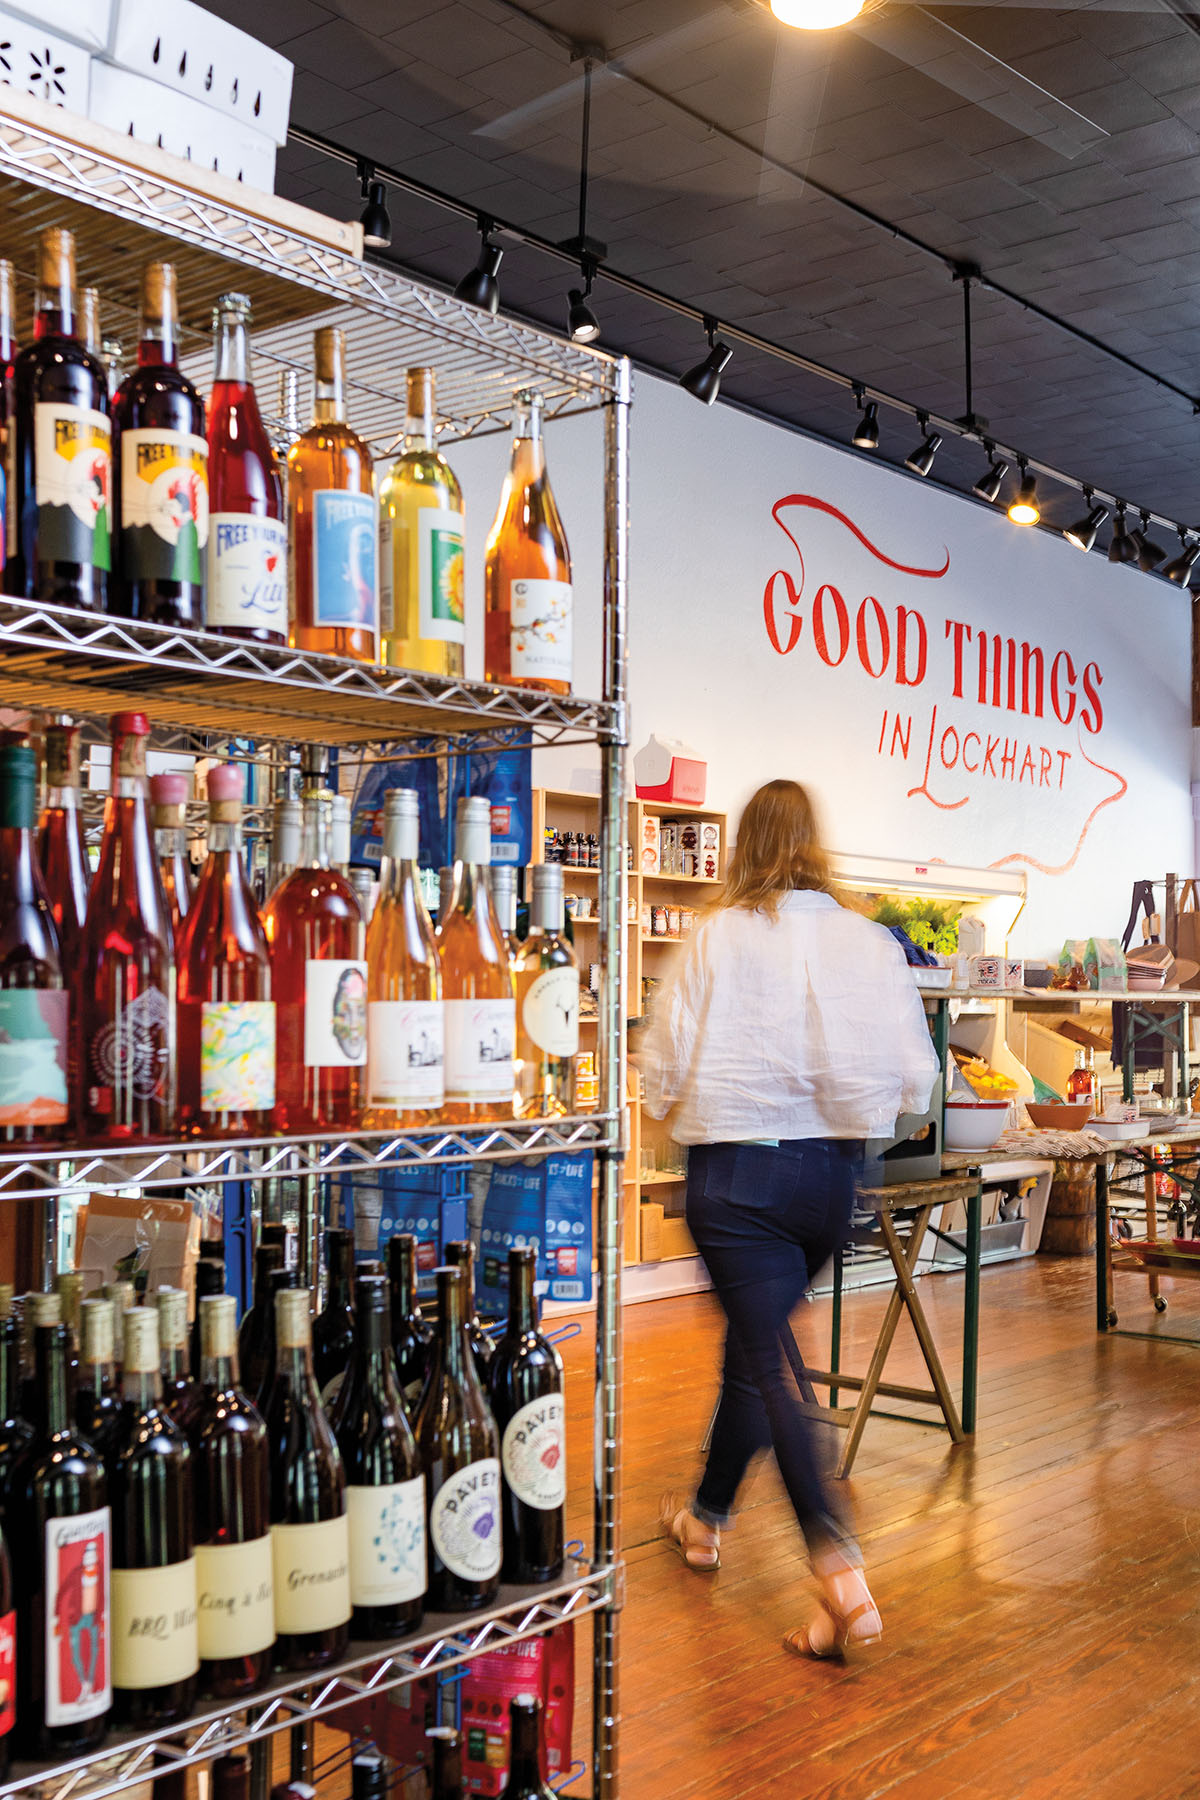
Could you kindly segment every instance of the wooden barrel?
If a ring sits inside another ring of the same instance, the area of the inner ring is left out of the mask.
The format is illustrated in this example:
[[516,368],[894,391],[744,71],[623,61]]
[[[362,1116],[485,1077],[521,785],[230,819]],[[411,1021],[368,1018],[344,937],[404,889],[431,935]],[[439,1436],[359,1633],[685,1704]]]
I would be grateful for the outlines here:
[[1069,1159],[1056,1161],[1040,1246],[1040,1253],[1069,1256],[1093,1255],[1095,1246],[1095,1172],[1092,1164]]

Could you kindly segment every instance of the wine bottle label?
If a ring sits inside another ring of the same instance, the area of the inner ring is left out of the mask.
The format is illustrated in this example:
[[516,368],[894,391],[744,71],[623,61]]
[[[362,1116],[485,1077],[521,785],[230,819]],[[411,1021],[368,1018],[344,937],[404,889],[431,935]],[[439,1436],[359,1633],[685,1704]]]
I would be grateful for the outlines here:
[[562,1394],[551,1394],[528,1403],[520,1408],[504,1429],[502,1444],[502,1464],[505,1480],[513,1495],[521,1502],[537,1510],[554,1510],[564,1505],[566,1489],[565,1434],[565,1408]]
[[323,627],[375,630],[377,610],[377,523],[373,495],[339,490],[323,490],[313,493],[313,625]]
[[419,1476],[409,1481],[374,1487],[350,1485],[347,1489],[349,1527],[351,1599],[356,1607],[385,1607],[420,1598],[427,1586],[427,1567],[424,1478]]
[[16,1714],[16,1671],[15,1660],[16,1638],[16,1613],[11,1611],[0,1617],[0,1737],[7,1735],[12,1729]]
[[198,1643],[201,1660],[212,1661],[254,1655],[270,1647],[275,1638],[272,1542],[269,1535],[243,1543],[198,1546],[195,1557],[198,1609]]
[[462,513],[447,509],[429,507],[420,509],[417,515],[419,631],[421,638],[463,644],[465,637],[464,579],[464,522]]
[[0,991],[0,1126],[63,1125],[68,1119],[67,1069],[68,995],[64,989],[9,989]]
[[441,1001],[371,1001],[368,1006],[368,1104],[408,1109],[441,1107],[444,1097],[444,1013]]
[[209,529],[207,443],[203,437],[175,431],[139,428],[122,431],[119,442],[121,463],[121,564],[125,579],[180,581],[198,585],[203,582]]
[[165,1088],[170,1061],[171,1011],[167,997],[158,988],[146,988],[113,1020],[91,1036],[87,1047],[92,1080],[87,1097],[90,1111],[103,1113],[113,1111],[115,1088],[144,1100],[161,1095]]
[[550,1056],[560,1057],[574,1056],[579,1046],[579,971],[574,965],[562,965],[544,971],[536,976],[525,992],[521,1007],[521,1024],[535,1046]]
[[391,636],[395,630],[395,542],[393,521],[386,509],[381,515],[379,529],[379,615],[381,636]]
[[201,1010],[201,1107],[209,1112],[262,1111],[273,1107],[275,1099],[276,1008],[272,1001],[248,1001],[240,1002],[203,1002]]
[[515,1002],[509,998],[485,999],[445,1000],[445,1095],[447,1100],[512,1100],[515,1027]]
[[60,561],[111,570],[112,511],[111,426],[105,413],[85,407],[39,402],[34,406],[35,503],[37,508],[37,554],[39,561]]
[[572,678],[572,589],[569,583],[554,580],[521,578],[510,582],[511,672],[513,677],[561,680],[569,684]]
[[304,1064],[309,1067],[332,1067],[361,1066],[367,1062],[367,1037],[366,962],[361,960],[310,960],[305,963]]
[[196,1673],[199,1665],[196,1561],[194,1557],[173,1564],[150,1568],[112,1570],[112,1593],[113,1687],[140,1690],[159,1687],[185,1680]]
[[278,1635],[292,1635],[327,1630],[348,1622],[351,1612],[349,1569],[350,1552],[347,1514],[337,1518],[308,1524],[276,1524],[271,1527],[275,1624]]
[[284,521],[242,513],[215,513],[211,515],[207,551],[206,619],[210,627],[253,627],[286,634],[288,626],[287,528]]
[[429,1513],[429,1533],[434,1552],[448,1572],[466,1581],[487,1581],[498,1575],[501,1563],[500,1486],[500,1464],[495,1458],[474,1461],[450,1477],[436,1492]]
[[45,1528],[45,1627],[44,1724],[51,1728],[82,1723],[110,1710],[112,1701],[110,1578],[111,1560],[111,1513],[107,1506],[89,1513],[48,1519]]

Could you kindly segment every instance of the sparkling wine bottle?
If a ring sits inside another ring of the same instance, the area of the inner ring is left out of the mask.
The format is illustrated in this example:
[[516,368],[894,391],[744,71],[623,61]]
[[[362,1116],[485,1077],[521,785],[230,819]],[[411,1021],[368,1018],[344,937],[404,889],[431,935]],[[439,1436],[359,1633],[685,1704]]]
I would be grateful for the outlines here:
[[407,418],[402,453],[380,485],[380,626],[384,664],[419,669],[447,676],[462,676],[464,665],[464,507],[458,479],[436,447],[435,372],[428,367],[407,370]]
[[159,1321],[161,1393],[163,1408],[186,1435],[191,1416],[199,1399],[197,1387],[191,1376],[188,1322],[188,1296],[185,1290],[169,1286],[157,1288],[155,1296]]
[[10,1287],[4,1300],[8,1310],[0,1322],[0,1520],[7,1518],[21,1461],[33,1438],[33,1425],[22,1413],[21,1324],[12,1311],[12,1293]]
[[451,1727],[437,1727],[426,1734],[432,1745],[432,1800],[464,1800],[461,1739],[459,1732]]
[[86,916],[90,875],[85,846],[81,808],[80,727],[62,716],[46,726],[45,741],[47,794],[39,823],[38,854],[57,934],[65,985],[69,988],[76,978],[83,927]]
[[501,1559],[499,1435],[476,1371],[466,1332],[466,1297],[463,1270],[447,1266],[437,1271],[439,1315],[437,1336],[414,1430],[426,1478],[430,1579],[427,1600],[431,1611],[459,1613],[490,1605],[498,1595]]
[[184,924],[191,910],[195,887],[187,851],[186,804],[188,797],[188,776],[178,772],[163,772],[149,778],[149,786],[156,853],[171,922],[173,941],[178,951]]
[[76,309],[74,239],[69,231],[49,227],[40,238],[33,342],[16,356],[13,377],[16,417],[16,441],[11,473],[12,538],[4,571],[4,589],[10,595],[99,611],[107,609],[113,533],[111,432],[105,370],[81,339]]
[[108,1460],[121,1410],[120,1384],[117,1373],[115,1307],[111,1298],[88,1298],[81,1305],[80,1349],[75,1400],[75,1418],[78,1429],[104,1463]]
[[368,989],[368,1061],[366,1126],[387,1131],[435,1122],[444,1103],[444,1023],[441,970],[436,940],[420,889],[417,871],[419,816],[417,792],[409,789],[391,789],[385,797],[380,895],[367,935]]
[[194,1703],[199,1665],[191,1455],[187,1440],[162,1403],[158,1312],[151,1306],[138,1306],[125,1314],[121,1409],[108,1464],[113,1525],[112,1630],[114,1708],[117,1718],[132,1724],[162,1726],[184,1719]]
[[231,1295],[205,1297],[199,1304],[201,1319],[201,1397],[189,1424],[194,1463],[200,1686],[218,1698],[237,1698],[253,1692],[269,1674],[274,1627],[268,1443],[265,1422],[239,1384],[236,1339],[236,1303]]
[[252,1300],[238,1327],[238,1353],[240,1374],[244,1391],[253,1399],[259,1392],[273,1336],[274,1311],[270,1283],[271,1272],[283,1267],[284,1253],[280,1244],[260,1241],[254,1252]]
[[421,1622],[427,1577],[425,1487],[420,1461],[396,1376],[392,1350],[388,1282],[384,1276],[360,1276],[355,1283],[356,1330],[353,1349],[330,1419],[346,1471],[350,1545],[350,1579],[353,1608],[352,1635],[357,1639],[397,1638],[417,1629]]
[[415,1415],[427,1375],[433,1339],[432,1328],[422,1315],[418,1300],[417,1279],[416,1240],[410,1233],[393,1235],[388,1244],[388,1269],[390,1285],[392,1340],[398,1378],[410,1417]]
[[530,1693],[514,1697],[510,1703],[510,1772],[501,1800],[554,1800],[553,1791],[543,1779],[541,1763],[540,1736],[541,1700]]
[[337,1129],[355,1126],[359,1120],[361,1070],[367,1059],[365,933],[358,899],[348,881],[330,867],[329,839],[332,795],[327,786],[328,751],[310,749],[306,758],[303,839],[299,866],[271,897],[263,918],[271,948],[277,1027],[276,1129],[288,1133]]
[[448,912],[438,930],[445,1015],[445,1118],[460,1123],[512,1115],[515,1006],[507,951],[485,877],[490,860],[491,808],[486,797],[461,797],[457,808],[454,877]]
[[276,1022],[269,948],[246,872],[242,847],[242,770],[236,763],[211,768],[207,778],[209,805],[208,854],[179,945],[178,1011],[180,1124],[200,1136],[255,1135],[268,1130],[275,1100]]
[[70,1115],[68,1087],[68,1005],[51,906],[45,890],[34,844],[36,757],[28,743],[0,743],[0,1036],[5,1050],[0,1066],[0,1142],[30,1142],[61,1137]]
[[498,1345],[490,1370],[490,1397],[501,1441],[504,1580],[516,1583],[550,1582],[562,1575],[566,1462],[563,1364],[557,1352],[540,1332],[534,1288],[537,1260],[536,1248],[525,1244],[509,1250],[509,1302],[507,1328]]
[[532,889],[529,933],[514,959],[517,1030],[516,1053],[514,1061],[514,1109],[519,1117],[561,1117],[575,1111],[575,1059],[579,1046],[579,969],[573,950],[564,937],[563,870],[558,864],[537,864],[529,870]]
[[514,396],[515,425],[510,472],[506,477],[496,518],[487,541],[485,567],[485,679],[561,693],[572,691],[572,581],[569,549],[547,473],[542,432],[542,395],[522,388]]
[[208,440],[211,516],[208,542],[207,591],[208,628],[219,634],[277,644],[287,642],[288,625],[287,529],[282,475],[262,421],[252,380],[249,338],[250,300],[242,294],[228,293],[220,297],[215,314],[216,346],[215,378],[209,406]]
[[355,1259],[354,1233],[350,1230],[330,1226],[324,1233],[324,1262],[327,1279],[325,1304],[312,1323],[312,1355],[314,1374],[325,1405],[329,1405],[332,1385],[344,1374],[355,1339],[354,1289]]
[[463,1271],[467,1338],[471,1348],[477,1375],[486,1391],[490,1366],[495,1350],[495,1344],[477,1309],[475,1248],[472,1240],[449,1241],[445,1247],[445,1260],[448,1265],[458,1267]]
[[350,1554],[344,1470],[338,1448],[324,1413],[312,1371],[310,1296],[308,1289],[288,1289],[276,1297],[276,1372],[265,1410],[270,1452],[270,1509],[278,1666],[291,1670],[314,1669],[336,1660],[346,1652],[351,1612],[349,1569]]
[[203,628],[205,621],[205,571],[209,525],[208,450],[203,400],[178,367],[178,311],[175,268],[168,262],[153,262],[143,270],[137,366],[123,379],[112,406],[115,507],[120,532],[118,566],[110,605],[125,616],[163,625]]
[[92,886],[80,960],[80,1002],[77,1015],[77,1052],[82,1090],[81,1127],[85,1135],[134,1141],[169,1134],[175,1123],[175,966],[170,919],[151,836],[146,791],[145,754],[149,727],[144,714],[124,713],[113,718],[113,785],[106,806],[98,869]]
[[372,662],[376,654],[378,530],[370,454],[365,443],[351,429],[345,419],[345,333],[337,327],[322,327],[314,337],[315,393],[313,422],[293,446],[287,458],[290,566],[292,585],[291,641],[295,647]]

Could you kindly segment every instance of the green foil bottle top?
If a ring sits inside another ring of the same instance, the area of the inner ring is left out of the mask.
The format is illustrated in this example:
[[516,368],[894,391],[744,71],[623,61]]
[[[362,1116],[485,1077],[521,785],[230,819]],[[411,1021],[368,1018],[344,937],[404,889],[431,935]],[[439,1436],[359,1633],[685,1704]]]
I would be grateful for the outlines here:
[[0,742],[0,827],[33,829],[36,809],[37,762],[32,746],[22,743]]

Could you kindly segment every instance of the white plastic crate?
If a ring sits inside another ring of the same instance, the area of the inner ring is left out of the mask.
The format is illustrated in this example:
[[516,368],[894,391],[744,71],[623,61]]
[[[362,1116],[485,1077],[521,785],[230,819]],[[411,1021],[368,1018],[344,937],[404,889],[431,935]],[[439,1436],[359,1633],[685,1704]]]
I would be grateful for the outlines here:
[[140,74],[237,120],[281,146],[286,140],[293,70],[289,60],[189,0],[116,0],[116,19],[107,58],[121,68]]
[[276,146],[271,138],[176,91],[137,74],[97,61],[91,71],[89,117],[115,130],[267,192],[273,192]]
[[49,30],[72,43],[93,51],[103,51],[108,47],[113,27],[115,0],[5,0],[4,15],[15,13],[42,30]]
[[44,28],[0,9],[0,84],[13,87],[38,99],[86,114],[88,105],[90,57],[86,50],[49,32]]

